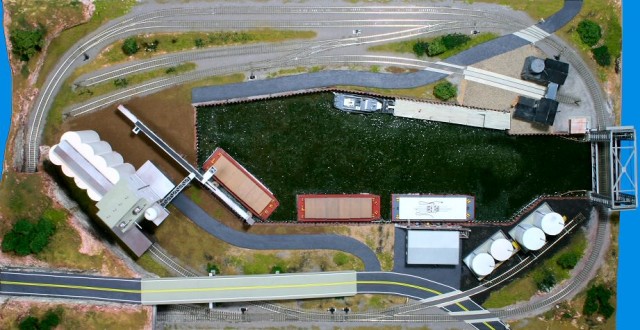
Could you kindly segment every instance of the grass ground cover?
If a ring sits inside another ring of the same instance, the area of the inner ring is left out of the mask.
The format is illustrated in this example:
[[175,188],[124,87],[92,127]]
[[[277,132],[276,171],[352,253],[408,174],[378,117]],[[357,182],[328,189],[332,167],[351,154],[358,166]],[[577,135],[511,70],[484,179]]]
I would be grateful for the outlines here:
[[[504,219],[538,194],[589,188],[590,173],[589,145],[550,137],[509,137],[503,132],[378,115],[367,116],[347,114],[331,108],[333,97],[330,92],[290,98],[198,109],[197,114],[198,144],[198,162],[203,162],[217,146],[222,147],[274,192],[281,204],[271,218],[275,220],[292,220],[296,218],[295,195],[306,193],[359,193],[366,192],[380,194],[384,201],[390,201],[390,193],[455,193],[476,195],[476,218],[483,220]],[[390,218],[390,203],[382,203],[382,213],[385,218]]]
[[[171,53],[201,48],[228,46],[264,42],[279,42],[296,39],[310,39],[315,37],[316,33],[312,31],[284,30],[265,29],[254,29],[256,30],[236,31],[200,32],[166,33],[139,35],[134,37],[140,46],[140,50],[133,55],[128,56],[121,50],[124,40],[118,41],[104,49],[94,61],[80,68],[81,73],[90,72],[106,65],[111,65],[126,61],[151,58],[160,54]],[[146,51],[142,45],[143,42],[151,43],[157,40],[159,42],[155,51]],[[198,45],[196,47],[196,40],[199,40]]]
[[[95,30],[108,21],[120,16],[124,15],[132,9],[137,0],[120,0],[116,1],[108,0],[93,0],[95,6],[95,10],[91,18],[88,22],[63,31],[59,36],[52,41],[48,49],[47,56],[44,63],[36,85],[41,86],[48,74],[66,51],[75,43],[90,32]],[[74,1],[65,1],[71,3]]]
[[147,325],[149,309],[145,307],[129,305],[125,305],[117,306],[81,304],[80,303],[72,304],[49,303],[34,301],[23,301],[9,299],[0,306],[0,328],[5,329],[19,329],[18,325],[23,318],[29,315],[42,318],[48,310],[54,310],[60,313],[60,323],[55,329],[142,329]]
[[162,247],[187,265],[198,271],[204,272],[208,263],[216,265],[223,275],[246,274],[268,274],[273,267],[277,266],[285,272],[297,272],[347,270],[364,270],[364,265],[360,260],[352,255],[336,251],[322,250],[295,250],[291,251],[277,250],[262,250],[258,251],[239,248],[211,236],[175,209],[171,209],[171,215],[155,232],[155,236]]
[[587,242],[586,237],[583,233],[580,233],[572,237],[568,245],[560,250],[541,264],[530,270],[527,274],[496,291],[492,292],[482,306],[486,308],[501,308],[516,303],[516,302],[529,300],[539,290],[536,286],[534,278],[537,272],[541,272],[544,269],[549,269],[555,276],[558,283],[570,277],[570,270],[564,269],[558,265],[558,259],[563,255],[570,252],[577,253],[582,256],[586,247]]
[[95,97],[125,88],[130,85],[133,86],[153,79],[172,76],[192,71],[196,69],[196,64],[192,62],[188,62],[168,68],[161,68],[135,74],[127,75],[122,78],[126,83],[120,86],[117,85],[114,80],[111,80],[88,87],[84,87],[78,88],[74,91],[66,90],[73,93],[72,98],[70,101],[74,103],[80,103]]
[[478,1],[470,0],[464,0],[468,3],[493,3],[508,6],[515,10],[526,11],[533,19],[537,20],[541,18],[545,18],[555,13],[561,9],[563,5],[563,1],[551,0],[537,0],[533,1],[527,0],[482,0]]
[[[422,38],[390,43],[373,46],[368,48],[369,51],[405,53],[414,53],[414,47],[417,42],[430,42],[440,37],[435,37],[433,38]],[[446,50],[445,52],[435,57],[441,59],[445,59],[466,50],[485,42],[489,41],[498,37],[498,35],[493,33],[481,33],[471,37],[471,40],[465,44],[455,48]]]

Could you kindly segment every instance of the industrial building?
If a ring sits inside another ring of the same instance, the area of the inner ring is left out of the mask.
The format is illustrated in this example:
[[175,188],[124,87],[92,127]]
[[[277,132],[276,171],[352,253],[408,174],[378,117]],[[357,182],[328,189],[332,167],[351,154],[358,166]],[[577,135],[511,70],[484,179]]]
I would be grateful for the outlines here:
[[279,203],[271,191],[226,152],[220,148],[216,148],[212,154],[204,163],[203,168],[206,171],[213,167],[217,170],[212,177],[236,198],[256,216],[265,221],[275,210],[278,207]]
[[519,245],[511,240],[502,230],[499,230],[463,258],[463,262],[479,280],[482,280],[493,272],[520,250]]
[[408,230],[407,235],[406,262],[410,265],[458,265],[460,261],[460,254],[461,246],[459,232],[448,230]]
[[297,195],[297,215],[298,221],[306,222],[319,221],[372,221],[380,219],[380,196],[369,194],[350,194],[337,195],[333,194],[319,195]]
[[566,219],[561,215],[553,211],[547,203],[543,203],[537,208],[529,214],[516,226],[509,231],[509,235],[514,238],[525,251],[536,251],[542,248],[547,242],[547,236],[555,236],[562,232],[565,226]]
[[568,76],[569,68],[569,64],[558,60],[548,58],[544,59],[538,58],[534,56],[529,56],[525,60],[521,73],[521,79],[531,81],[547,87],[546,93],[542,99],[538,100],[523,96],[520,96],[518,101],[515,107],[514,118],[533,123],[551,126],[554,123],[559,104],[556,99],[559,88],[564,84]]
[[136,171],[130,163],[124,163],[121,155],[113,150],[107,142],[100,140],[99,135],[94,131],[87,130],[78,132],[71,131],[63,134],[58,144],[53,146],[49,152],[49,158],[53,164],[60,166],[64,174],[72,178],[78,187],[87,191],[88,197],[97,202],[97,216],[138,258],[153,244],[139,228],[139,223],[145,219],[159,226],[169,213],[160,201],[174,189],[174,185],[154,164],[148,161]]
[[410,194],[392,194],[392,221],[472,221],[475,217],[475,200],[473,196],[463,195],[432,195]]

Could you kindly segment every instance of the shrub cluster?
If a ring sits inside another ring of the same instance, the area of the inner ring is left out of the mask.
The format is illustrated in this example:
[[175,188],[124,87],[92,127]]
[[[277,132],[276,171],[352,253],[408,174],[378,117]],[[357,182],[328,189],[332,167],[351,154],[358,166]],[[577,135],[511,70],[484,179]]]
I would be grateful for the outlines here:
[[590,316],[597,312],[607,319],[612,316],[615,309],[610,303],[609,300],[612,295],[612,291],[608,288],[602,284],[591,287],[587,292],[587,296],[584,304],[583,309],[584,314]]
[[447,81],[443,81],[435,85],[434,88],[433,92],[434,96],[441,100],[445,101],[455,97],[457,96],[457,87],[451,83]]
[[10,31],[10,40],[12,48],[12,53],[18,57],[21,61],[29,61],[36,53],[41,51],[43,45],[46,32],[45,28],[41,25],[34,28],[15,28]]
[[422,56],[426,54],[428,56],[435,56],[444,53],[445,51],[459,47],[465,44],[472,39],[468,36],[463,34],[457,33],[452,34],[448,34],[441,37],[435,39],[430,42],[423,41],[419,41],[414,44],[413,49],[414,53],[418,56]]
[[41,320],[33,316],[28,316],[21,320],[18,326],[19,330],[49,330],[54,328],[60,324],[60,318],[62,314],[62,310],[57,309],[47,311]]
[[133,37],[128,37],[130,38],[125,39],[124,44],[123,42],[122,50],[125,55],[130,56],[138,52],[140,47],[139,47],[137,39]]
[[572,269],[575,267],[581,256],[582,255],[578,252],[574,251],[569,251],[559,256],[556,262],[562,268],[567,270]]
[[[602,37],[602,30],[600,26],[596,22],[586,19],[580,22],[576,30],[582,42],[586,45],[590,47],[596,46]],[[590,49],[597,64],[601,66],[609,66],[611,63],[611,54],[609,49],[607,45],[602,45],[602,46]]]
[[22,219],[17,221],[9,232],[4,235],[2,242],[1,248],[3,252],[14,252],[20,256],[24,256],[41,252],[47,245],[51,236],[52,236],[55,231],[55,225],[53,221],[43,217],[35,224],[27,220]]
[[545,268],[540,271],[534,274],[534,281],[537,287],[540,291],[549,292],[554,287],[557,282],[557,279],[555,275],[552,270],[548,268]]

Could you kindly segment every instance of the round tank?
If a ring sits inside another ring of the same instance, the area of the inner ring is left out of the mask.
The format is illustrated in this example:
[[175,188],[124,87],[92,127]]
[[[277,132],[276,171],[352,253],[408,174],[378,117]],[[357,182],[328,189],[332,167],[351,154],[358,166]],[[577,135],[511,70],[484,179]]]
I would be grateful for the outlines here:
[[83,143],[79,145],[74,146],[81,155],[87,159],[96,155],[101,155],[106,154],[113,151],[107,142],[103,141],[97,141],[90,143]]
[[107,168],[100,171],[111,183],[115,184],[123,177],[127,177],[135,173],[135,168],[131,164],[127,163],[122,163],[122,164],[112,167]]
[[535,58],[530,64],[530,71],[534,73],[538,74],[543,72],[545,68],[545,64],[543,60],[538,58]]
[[76,146],[82,143],[91,143],[96,142],[100,140],[98,133],[92,130],[86,130],[82,131],[69,131],[63,134],[60,140],[64,140],[68,141],[71,145]]
[[538,250],[543,247],[546,243],[546,237],[544,232],[539,228],[533,226],[529,224],[521,224],[516,227],[516,232],[515,237],[518,242],[525,248],[529,250],[534,251]]
[[536,226],[542,230],[546,234],[552,236],[558,235],[564,228],[565,223],[563,217],[559,214],[555,212],[551,212],[543,215],[538,216],[538,218],[536,222]]
[[111,152],[100,155],[94,155],[90,157],[90,161],[96,168],[100,170],[109,167],[114,167],[123,163],[123,157],[118,153],[113,151]]
[[491,244],[490,251],[491,256],[498,261],[504,261],[510,258],[513,254],[514,248],[510,241],[503,238],[494,240]]
[[152,221],[156,219],[158,215],[158,211],[155,209],[155,205],[151,207],[150,207],[146,210],[145,211],[144,216],[146,220]]
[[479,276],[485,276],[489,274],[493,271],[495,266],[495,262],[493,257],[487,253],[479,253],[474,256],[471,261],[471,268],[474,273]]

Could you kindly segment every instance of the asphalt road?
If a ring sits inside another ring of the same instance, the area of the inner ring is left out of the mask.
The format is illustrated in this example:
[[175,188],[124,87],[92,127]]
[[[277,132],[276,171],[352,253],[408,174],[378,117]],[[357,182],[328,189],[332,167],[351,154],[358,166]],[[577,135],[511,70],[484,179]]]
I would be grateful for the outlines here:
[[373,251],[363,243],[353,238],[345,236],[332,234],[292,235],[255,235],[235,230],[226,226],[214,218],[183,194],[179,194],[172,202],[181,212],[209,234],[232,245],[244,248],[259,250],[303,250],[318,249],[337,250],[352,254],[362,260],[367,271],[379,271],[381,268],[379,260]]
[[359,272],[357,275],[357,289],[358,293],[374,293],[399,295],[411,298],[417,300],[425,299],[446,293],[456,292],[457,290],[444,284],[429,280],[424,278],[406,274],[390,272]]
[[141,279],[124,279],[96,276],[40,272],[23,272],[3,270],[0,274],[0,293],[8,295],[15,295],[38,296],[85,299],[137,304],[141,304]]

